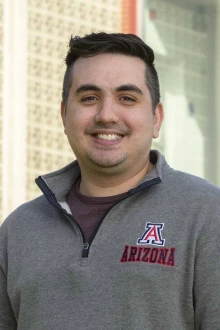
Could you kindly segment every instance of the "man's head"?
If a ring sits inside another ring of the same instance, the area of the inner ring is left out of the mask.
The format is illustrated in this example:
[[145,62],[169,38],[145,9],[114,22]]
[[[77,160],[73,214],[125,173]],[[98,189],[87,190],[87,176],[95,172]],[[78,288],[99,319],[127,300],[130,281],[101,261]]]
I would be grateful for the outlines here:
[[160,101],[160,93],[159,82],[157,72],[154,66],[154,51],[138,37],[132,34],[128,34],[116,33],[108,34],[104,32],[94,33],[81,37],[71,37],[69,44],[69,50],[65,60],[67,67],[64,78],[63,85],[62,100],[66,106],[69,93],[72,83],[72,69],[75,62],[79,57],[90,57],[102,54],[122,54],[140,58],[145,62],[146,68],[146,84],[149,90],[151,97],[153,112],[154,112],[157,105]]
[[67,71],[65,75],[63,99],[61,106],[61,113],[65,132],[80,166],[82,176],[93,177],[98,174],[99,179],[104,176],[104,181],[110,177],[118,182],[123,177],[125,181],[139,173],[145,172],[149,165],[149,155],[152,139],[158,137],[163,117],[163,107],[159,100],[159,86],[156,72],[153,65],[154,56],[153,51],[136,36],[119,34],[111,35],[101,33],[96,35],[92,34],[83,38],[75,38],[70,40],[70,49],[67,55]]

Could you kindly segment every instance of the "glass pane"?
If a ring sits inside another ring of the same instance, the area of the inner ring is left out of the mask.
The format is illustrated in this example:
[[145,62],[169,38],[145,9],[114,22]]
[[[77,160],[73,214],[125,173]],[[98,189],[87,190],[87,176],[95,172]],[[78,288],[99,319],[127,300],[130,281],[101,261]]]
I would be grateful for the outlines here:
[[215,161],[210,161],[215,155],[216,127],[215,123],[214,88],[214,70],[216,23],[219,18],[216,0],[206,2],[197,0],[186,1],[174,0],[144,0],[142,36],[146,43],[150,45],[155,52],[156,64],[160,80],[162,100],[165,110],[165,119],[160,139],[154,141],[153,147],[157,148],[165,154],[168,161],[173,167],[208,179],[218,184],[218,174]]

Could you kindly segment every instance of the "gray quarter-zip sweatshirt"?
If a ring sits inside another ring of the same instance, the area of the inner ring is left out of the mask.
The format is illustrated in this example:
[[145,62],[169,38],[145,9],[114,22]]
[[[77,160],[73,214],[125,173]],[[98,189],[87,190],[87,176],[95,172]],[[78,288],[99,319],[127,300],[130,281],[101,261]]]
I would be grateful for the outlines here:
[[86,242],[81,230],[73,218],[64,197],[80,173],[77,161],[56,172],[40,177],[36,180],[44,195],[19,207],[5,220],[0,230],[0,330],[156,330],[220,330],[220,189],[202,179],[171,169],[162,155],[157,152],[157,164],[138,186],[128,192],[124,199],[112,207],[101,221],[91,242]]

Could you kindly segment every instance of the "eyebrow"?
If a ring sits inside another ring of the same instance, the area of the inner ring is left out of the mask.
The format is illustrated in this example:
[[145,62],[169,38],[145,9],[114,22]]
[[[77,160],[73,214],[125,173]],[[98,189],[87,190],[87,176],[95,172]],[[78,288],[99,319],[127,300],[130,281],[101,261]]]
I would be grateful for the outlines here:
[[76,91],[76,94],[79,94],[83,92],[90,91],[96,91],[100,92],[101,90],[100,88],[95,85],[89,84],[83,84],[85,85],[81,85]]
[[[115,89],[116,91],[117,92],[132,91],[137,93],[141,95],[143,95],[143,94],[142,90],[137,87],[136,85],[130,84],[125,84],[120,86]],[[76,94],[80,94],[80,93],[88,91],[92,91],[101,92],[102,90],[98,86],[91,84],[83,84],[85,85],[81,85],[76,91]]]
[[122,85],[116,88],[117,93],[118,92],[125,91],[132,91],[137,93],[141,95],[143,95],[143,93],[141,89],[139,89],[136,85],[130,84],[124,84],[126,85]]

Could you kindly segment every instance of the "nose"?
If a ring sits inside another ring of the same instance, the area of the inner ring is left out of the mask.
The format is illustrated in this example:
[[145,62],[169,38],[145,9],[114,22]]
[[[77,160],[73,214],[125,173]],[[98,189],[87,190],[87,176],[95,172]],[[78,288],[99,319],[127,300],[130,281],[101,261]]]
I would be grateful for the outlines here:
[[99,107],[95,116],[95,120],[98,124],[98,122],[109,123],[111,122],[116,123],[120,120],[119,119],[117,111],[117,106],[115,101],[109,98],[105,98],[107,99],[103,99],[101,103],[100,102]]

